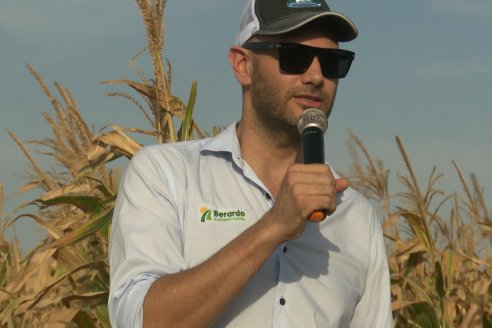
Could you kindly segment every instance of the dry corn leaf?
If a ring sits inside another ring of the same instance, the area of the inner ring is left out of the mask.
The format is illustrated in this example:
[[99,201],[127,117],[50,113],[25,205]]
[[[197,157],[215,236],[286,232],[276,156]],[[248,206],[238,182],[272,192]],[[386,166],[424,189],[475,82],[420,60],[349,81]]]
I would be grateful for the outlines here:
[[480,222],[480,226],[482,230],[483,231],[489,234],[492,234],[492,223],[484,222]]
[[419,301],[412,300],[414,301],[404,300],[396,300],[398,301],[393,301],[391,304],[392,311],[397,311],[402,309],[412,304],[419,302]]
[[129,137],[123,130],[116,126],[111,125],[114,130],[96,137],[93,141],[93,149],[88,154],[89,162],[94,165],[108,162],[122,156],[124,156],[130,159],[142,146]]
[[[30,299],[31,298],[27,296],[23,296],[22,298],[17,299],[13,298],[9,299],[7,304],[1,309],[0,316],[0,325],[3,327],[10,322],[11,322],[11,318],[13,317],[16,310],[21,303],[26,301]],[[12,325],[10,326],[7,327],[16,327]]]
[[464,252],[460,250],[456,250],[459,254],[468,259],[474,263],[478,265],[482,265],[487,267],[490,268],[492,267],[492,263],[489,262],[489,261],[479,258],[478,258],[475,256],[468,255],[464,253]]
[[109,295],[109,292],[105,291],[101,291],[103,292],[96,292],[81,294],[74,295],[70,295],[66,297],[63,298],[63,303],[66,304],[76,301],[82,301],[83,304],[92,303],[90,302],[97,301],[103,299],[107,299]]
[[426,248],[421,239],[416,237],[404,243],[403,244],[400,240],[396,256],[400,261],[402,263],[406,262],[411,254],[423,252],[426,252]]
[[74,244],[83,239],[97,232],[102,229],[109,224],[112,218],[113,210],[112,204],[110,204],[109,209],[102,209],[97,211],[90,220],[84,223],[84,224],[69,232],[59,239],[53,241],[45,244],[42,247],[42,249],[56,249]]
[[444,299],[444,303],[443,308],[444,306],[444,312],[443,314],[446,321],[449,325],[450,327],[454,326],[452,325],[457,316],[457,303],[459,299],[457,296],[451,296],[453,297],[448,297]]
[[[44,297],[37,303],[35,308],[31,308],[30,306],[32,299],[28,301],[26,301],[21,304],[15,309],[15,313],[36,312],[43,312],[52,305],[55,304],[59,303],[62,299],[62,295],[48,295]],[[51,293],[54,294],[56,293]]]
[[8,223],[7,226],[11,226],[12,224],[18,220],[23,217],[28,217],[32,219],[42,227],[45,229],[52,238],[59,238],[61,235],[61,233],[56,225],[53,225],[42,218],[41,216],[33,214],[26,213],[18,216]]
[[[156,101],[156,88],[152,86],[147,85],[130,80],[109,80],[100,82],[102,84],[125,84],[129,86],[145,97],[151,100]],[[183,103],[179,98],[169,94],[169,109],[165,99],[161,99],[159,104],[162,109],[170,112],[178,117],[178,118],[183,119],[185,114],[185,107]],[[163,90],[159,94],[164,95]]]
[[18,293],[39,269],[43,264],[46,264],[53,255],[56,250],[54,249],[47,249],[45,250],[37,250],[33,255],[26,269],[22,272],[17,275],[13,281],[9,285],[8,291],[14,294]]
[[58,197],[65,196],[85,194],[87,194],[92,190],[91,186],[87,183],[83,183],[85,184],[71,185],[65,186],[48,192],[39,197],[39,200],[43,201],[47,201]]
[[68,325],[72,320],[81,310],[76,308],[64,308],[62,309],[56,309],[52,310],[49,312],[49,316],[46,321],[50,328],[55,328],[59,327],[62,328],[71,327]]
[[40,293],[37,294],[35,298],[31,300],[26,302],[28,305],[28,310],[30,310],[36,306],[52,289],[58,285],[63,281],[74,274],[82,270],[93,269],[98,269],[100,270],[106,266],[105,262],[99,261],[98,262],[90,263],[82,265],[61,276],[55,279],[48,285],[43,288]]
[[[400,218],[400,216],[398,213],[394,213],[390,215],[385,219],[384,218],[382,225],[383,231],[386,231],[387,229],[396,225]],[[397,239],[393,237],[392,239],[395,240]]]

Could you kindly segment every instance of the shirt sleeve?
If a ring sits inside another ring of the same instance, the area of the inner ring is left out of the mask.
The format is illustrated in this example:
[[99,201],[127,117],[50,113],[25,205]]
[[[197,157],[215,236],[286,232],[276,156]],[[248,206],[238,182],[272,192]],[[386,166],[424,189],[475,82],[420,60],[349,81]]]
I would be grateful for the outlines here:
[[153,282],[163,275],[181,271],[186,267],[182,254],[182,231],[176,204],[176,192],[174,182],[171,175],[168,162],[154,150],[144,148],[135,154],[127,168],[120,187],[113,217],[109,246],[110,280],[110,289],[108,307],[112,327],[142,327],[143,303],[146,293]]
[[393,326],[393,321],[391,307],[391,295],[389,271],[383,235],[381,226],[377,217],[373,209],[372,220],[373,225],[370,248],[369,266],[365,286],[364,292],[356,307],[350,326],[350,328],[365,328],[369,327],[390,328]]

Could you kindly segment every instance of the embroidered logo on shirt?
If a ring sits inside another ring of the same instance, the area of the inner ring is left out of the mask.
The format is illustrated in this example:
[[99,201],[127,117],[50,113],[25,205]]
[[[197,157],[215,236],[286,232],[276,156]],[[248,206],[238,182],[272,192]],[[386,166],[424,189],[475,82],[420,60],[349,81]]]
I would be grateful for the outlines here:
[[304,8],[321,7],[321,3],[319,2],[322,0],[290,0],[287,2],[287,6],[291,8]]
[[242,221],[246,221],[246,213],[241,210],[225,211],[214,209],[209,209],[203,206],[200,210],[201,214],[201,222],[209,222],[216,221],[221,222]]

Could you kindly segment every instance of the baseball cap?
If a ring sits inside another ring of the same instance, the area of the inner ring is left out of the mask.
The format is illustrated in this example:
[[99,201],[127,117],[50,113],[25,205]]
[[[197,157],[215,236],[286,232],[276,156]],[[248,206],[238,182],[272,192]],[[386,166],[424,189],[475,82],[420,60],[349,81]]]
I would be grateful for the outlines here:
[[337,35],[339,41],[343,42],[350,41],[356,38],[358,34],[357,28],[351,20],[342,14],[332,11],[324,0],[247,0],[246,4],[242,13],[238,33],[236,37],[236,45],[242,45],[253,36],[258,35],[274,35],[283,34],[297,29],[313,21],[318,21],[329,30],[333,32]]

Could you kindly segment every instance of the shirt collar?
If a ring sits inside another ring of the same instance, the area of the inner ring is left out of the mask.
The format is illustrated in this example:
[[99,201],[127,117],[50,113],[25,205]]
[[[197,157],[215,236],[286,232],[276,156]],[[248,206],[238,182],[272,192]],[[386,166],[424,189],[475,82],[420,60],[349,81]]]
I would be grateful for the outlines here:
[[[241,170],[245,170],[245,162],[242,157],[241,151],[236,129],[238,122],[234,122],[224,130],[214,137],[210,138],[208,142],[204,143],[200,151],[202,155],[206,155],[207,153],[211,153],[217,155],[222,155],[222,157],[226,158],[233,161]],[[335,178],[341,178],[333,169],[328,163],[325,164],[329,165]],[[255,181],[260,185],[266,190],[266,189],[260,181],[251,177]]]
[[216,136],[212,138],[206,143],[202,146],[201,151],[202,154],[205,154],[209,152],[216,153],[226,153],[230,155],[232,160],[240,167],[243,168],[243,161],[241,153],[240,145],[238,140],[236,127],[239,122],[235,122],[221,132]]

